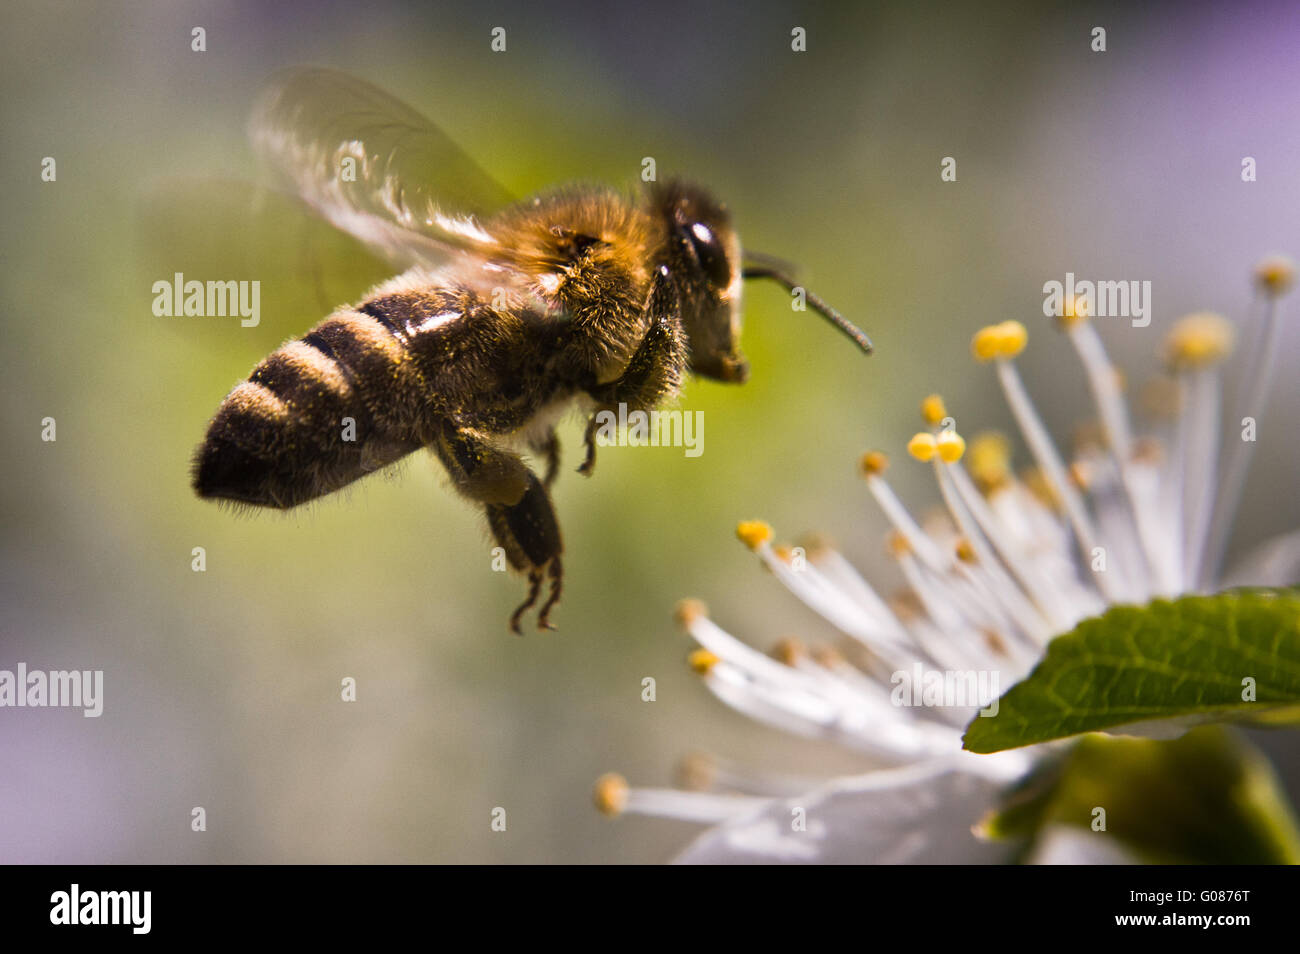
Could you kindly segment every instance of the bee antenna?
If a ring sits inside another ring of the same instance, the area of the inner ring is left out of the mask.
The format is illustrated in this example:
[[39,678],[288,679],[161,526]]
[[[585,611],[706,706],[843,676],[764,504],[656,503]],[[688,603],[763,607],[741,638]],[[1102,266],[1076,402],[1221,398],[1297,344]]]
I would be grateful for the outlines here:
[[792,276],[798,275],[799,269],[798,265],[786,259],[745,248],[741,257],[749,267],[763,267]]
[[765,265],[756,265],[743,268],[742,279],[770,279],[792,292],[797,288],[803,292],[805,302],[815,311],[826,319],[858,345],[863,352],[869,355],[873,353],[874,349],[869,337],[838,312],[814,294],[801,286],[797,286],[791,278],[781,270]]

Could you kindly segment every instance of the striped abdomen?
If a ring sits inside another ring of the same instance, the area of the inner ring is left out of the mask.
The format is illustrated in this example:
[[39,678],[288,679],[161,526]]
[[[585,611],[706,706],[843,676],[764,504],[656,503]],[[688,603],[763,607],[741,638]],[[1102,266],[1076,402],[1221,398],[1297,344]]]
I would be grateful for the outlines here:
[[193,485],[200,497],[228,499],[262,506],[288,508],[327,494],[414,451],[427,441],[427,386],[419,374],[405,340],[384,315],[381,299],[359,306],[366,311],[341,311],[323,321],[302,339],[288,343],[261,362],[247,380],[238,386],[223,400],[194,459]]

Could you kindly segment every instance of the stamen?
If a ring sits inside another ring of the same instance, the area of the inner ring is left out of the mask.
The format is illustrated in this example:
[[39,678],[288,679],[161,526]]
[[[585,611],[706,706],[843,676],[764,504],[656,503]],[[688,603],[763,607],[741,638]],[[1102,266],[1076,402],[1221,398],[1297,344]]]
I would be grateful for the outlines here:
[[1206,368],[1189,375],[1189,406],[1183,418],[1186,429],[1182,445],[1188,466],[1184,488],[1184,509],[1187,531],[1184,540],[1184,586],[1195,587],[1200,576],[1216,492],[1216,477],[1221,415],[1221,377],[1217,369]]
[[935,439],[936,448],[940,459],[946,463],[954,463],[961,459],[965,451],[966,446],[965,441],[956,431],[942,431]]
[[742,795],[733,795],[678,791],[674,789],[632,789],[621,775],[609,773],[597,780],[594,795],[596,806],[604,814],[611,816],[630,813],[708,824],[716,824],[767,803],[768,799]]
[[[1096,532],[1082,499],[1069,481],[1065,468],[1048,432],[1037,413],[1013,362],[1002,358],[996,362],[996,369],[1009,405],[1026,441],[1046,480],[1062,503],[1076,535],[1085,566],[1089,565],[1096,543]],[[1094,582],[1111,601],[1116,598],[1117,588],[1105,574],[1094,574]]]
[[951,562],[950,557],[938,548],[910,514],[885,479],[869,472],[867,478],[868,488],[891,525],[905,536],[910,546],[925,563],[936,571],[943,571]]
[[864,476],[870,477],[882,474],[888,468],[888,457],[881,451],[870,451],[863,454],[860,463]]
[[816,567],[831,585],[838,588],[848,598],[857,602],[871,619],[877,620],[886,632],[891,643],[900,646],[908,646],[912,644],[910,633],[869,583],[843,555],[833,549],[825,548],[818,552],[815,557],[810,553],[810,558],[815,560]]
[[724,792],[763,797],[791,797],[811,790],[822,784],[824,780],[808,776],[791,775],[757,771],[740,764],[703,752],[693,752],[679,761],[675,774],[675,782],[680,789],[698,792]]
[[675,608],[674,617],[679,626],[689,631],[690,627],[700,618],[707,618],[708,614],[707,606],[703,601],[692,598],[688,598],[679,601]]
[[982,493],[988,495],[1007,484],[1011,478],[1010,461],[1010,443],[1004,435],[994,432],[985,432],[976,436],[971,443],[967,457],[967,468]]
[[921,408],[922,418],[929,427],[937,427],[948,415],[943,399],[939,394],[931,394],[922,401]]
[[627,806],[629,791],[629,787],[626,779],[618,773],[611,772],[600,776],[595,783],[593,795],[596,806],[603,814],[614,816],[622,813]]
[[[1275,369],[1281,334],[1281,324],[1278,318],[1277,299],[1291,287],[1294,279],[1295,265],[1284,257],[1276,256],[1261,263],[1256,270],[1256,277],[1264,297],[1264,327],[1254,335],[1256,343],[1244,370],[1234,403],[1234,425],[1247,417],[1254,418],[1257,426],[1264,412]],[[1231,441],[1227,461],[1215,504],[1201,572],[1196,582],[1202,588],[1208,588],[1219,575],[1233,520],[1239,505],[1256,447],[1256,441]]]
[[840,590],[811,563],[798,570],[794,569],[777,555],[770,543],[772,528],[761,521],[744,521],[738,526],[737,534],[757,555],[782,584],[811,609],[846,634],[860,642],[892,666],[901,663],[910,651],[904,633],[900,633],[891,618],[873,614],[870,609]]
[[1068,629],[1080,617],[1064,589],[1056,585],[1052,577],[1039,571],[1038,554],[1031,553],[1010,534],[1002,521],[988,504],[976,491],[964,469],[959,466],[951,466],[947,471],[960,498],[1018,582],[1038,612],[1033,615],[1040,621],[1038,627],[1029,631],[1042,637],[1048,635],[1046,628],[1058,632]]
[[1178,321],[1171,330],[1165,341],[1164,354],[1167,363],[1174,371],[1187,371],[1215,365],[1231,352],[1235,336],[1231,323],[1215,313],[1203,312],[1186,316]]
[[706,649],[697,649],[689,653],[687,659],[688,664],[693,671],[701,675],[706,675],[719,663],[719,657]]
[[1071,329],[1087,323],[1089,312],[1087,299],[1083,296],[1075,296],[1062,304],[1062,313],[1056,317],[1063,328]]
[[992,593],[1015,621],[1031,638],[1041,644],[1051,635],[1048,621],[1037,607],[1029,600],[1003,568],[1002,564],[960,498],[947,465],[936,459],[934,469],[942,497],[957,526],[974,551],[978,564],[989,582]]
[[[1130,468],[1132,436],[1120,375],[1109,359],[1099,335],[1091,323],[1076,320],[1066,324],[1067,333],[1083,365],[1095,403],[1098,409],[1106,442],[1119,470],[1120,484],[1126,498],[1141,547],[1138,555],[1145,561],[1144,576],[1149,578],[1159,554],[1156,529],[1152,524],[1153,513],[1138,506],[1133,489]],[[1135,595],[1140,600],[1150,595],[1145,587]]]
[[928,432],[918,432],[909,441],[907,447],[909,454],[917,460],[923,462],[931,461],[937,451],[937,443],[934,435]]
[[1294,282],[1296,268],[1294,262],[1286,256],[1274,255],[1263,260],[1255,269],[1255,277],[1264,293],[1271,298],[1276,298],[1288,291]]
[[740,521],[736,528],[737,537],[748,547],[752,550],[756,550],[764,543],[771,540],[773,533],[771,526],[765,522],[760,520]]
[[1181,318],[1174,326],[1165,342],[1165,357],[1171,368],[1183,376],[1185,400],[1179,423],[1179,446],[1183,468],[1182,499],[1183,541],[1182,562],[1184,587],[1197,586],[1215,500],[1221,405],[1221,377],[1217,365],[1232,349],[1235,331],[1227,320],[1213,313],[1198,313]]

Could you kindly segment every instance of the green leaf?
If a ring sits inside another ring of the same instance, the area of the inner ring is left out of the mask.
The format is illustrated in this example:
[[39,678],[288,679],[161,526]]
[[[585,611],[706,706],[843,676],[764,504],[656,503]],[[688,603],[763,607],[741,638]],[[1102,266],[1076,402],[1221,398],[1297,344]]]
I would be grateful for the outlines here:
[[[989,753],[1089,732],[1177,718],[1191,723],[1213,721],[1295,722],[1300,714],[1300,590],[1245,589],[1208,596],[1189,596],[1172,601],[1158,600],[1145,607],[1117,606],[1052,641],[1036,670],[1000,698],[996,716],[976,716],[965,731],[964,748],[977,753]],[[1250,701],[1246,686],[1253,686],[1254,701]]]
[[1266,760],[1238,733],[1218,726],[1195,729],[1178,740],[1167,741],[1088,735],[1010,796],[1000,810],[981,824],[981,834],[994,838],[1031,838],[1026,855],[1032,855],[1032,837],[1056,825],[1087,829],[1091,838],[1118,838],[1121,848],[1147,862],[1215,864],[1300,864],[1300,834],[1290,808]]

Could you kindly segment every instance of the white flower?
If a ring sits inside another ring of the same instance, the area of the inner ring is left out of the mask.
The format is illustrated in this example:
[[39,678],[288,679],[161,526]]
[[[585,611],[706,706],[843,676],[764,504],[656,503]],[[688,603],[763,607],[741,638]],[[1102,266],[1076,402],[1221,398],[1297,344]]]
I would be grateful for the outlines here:
[[[971,343],[975,358],[992,364],[1036,467],[1024,477],[1011,472],[1009,442],[995,434],[978,437],[968,449],[937,395],[921,404],[928,428],[908,442],[910,456],[931,465],[945,511],[940,519],[916,520],[889,486],[883,453],[867,453],[861,462],[868,488],[893,528],[890,545],[908,589],[887,601],[829,544],[794,549],[773,546],[771,528],[759,521],[742,522],[737,533],[782,584],[847,637],[845,654],[782,642],[772,655],[760,653],[716,624],[697,600],[679,605],[678,620],[699,646],[689,660],[718,699],[761,723],[804,737],[830,740],[868,757],[874,768],[860,775],[820,781],[760,774],[722,761],[696,757],[686,775],[690,790],[635,788],[613,773],[597,781],[596,804],[607,813],[641,813],[700,822],[711,826],[678,859],[687,862],[988,862],[1008,857],[1008,846],[978,838],[977,823],[1052,745],[977,756],[962,749],[963,728],[990,698],[943,699],[940,690],[975,685],[974,674],[991,676],[994,697],[1030,672],[1050,639],[1115,603],[1135,603],[1240,584],[1277,585],[1293,581],[1300,566],[1300,532],[1282,536],[1246,560],[1243,574],[1220,576],[1219,567],[1256,441],[1232,439],[1223,447],[1222,362],[1234,347],[1235,327],[1218,315],[1196,314],[1178,321],[1166,339],[1164,354],[1171,376],[1162,428],[1146,438],[1133,437],[1121,382],[1079,298],[1057,320],[1084,367],[1100,426],[1080,442],[1071,465],[1064,462],[1021,380],[1014,360],[1028,342],[1025,326],[1011,321],[979,330]],[[1276,302],[1294,278],[1291,262],[1275,257],[1256,270],[1264,317],[1251,329],[1241,388],[1228,407],[1231,423],[1261,416],[1275,362],[1279,325]],[[1040,840],[1036,861],[1103,860],[1070,832],[1062,829]],[[940,704],[915,704],[916,675],[924,675]]]

